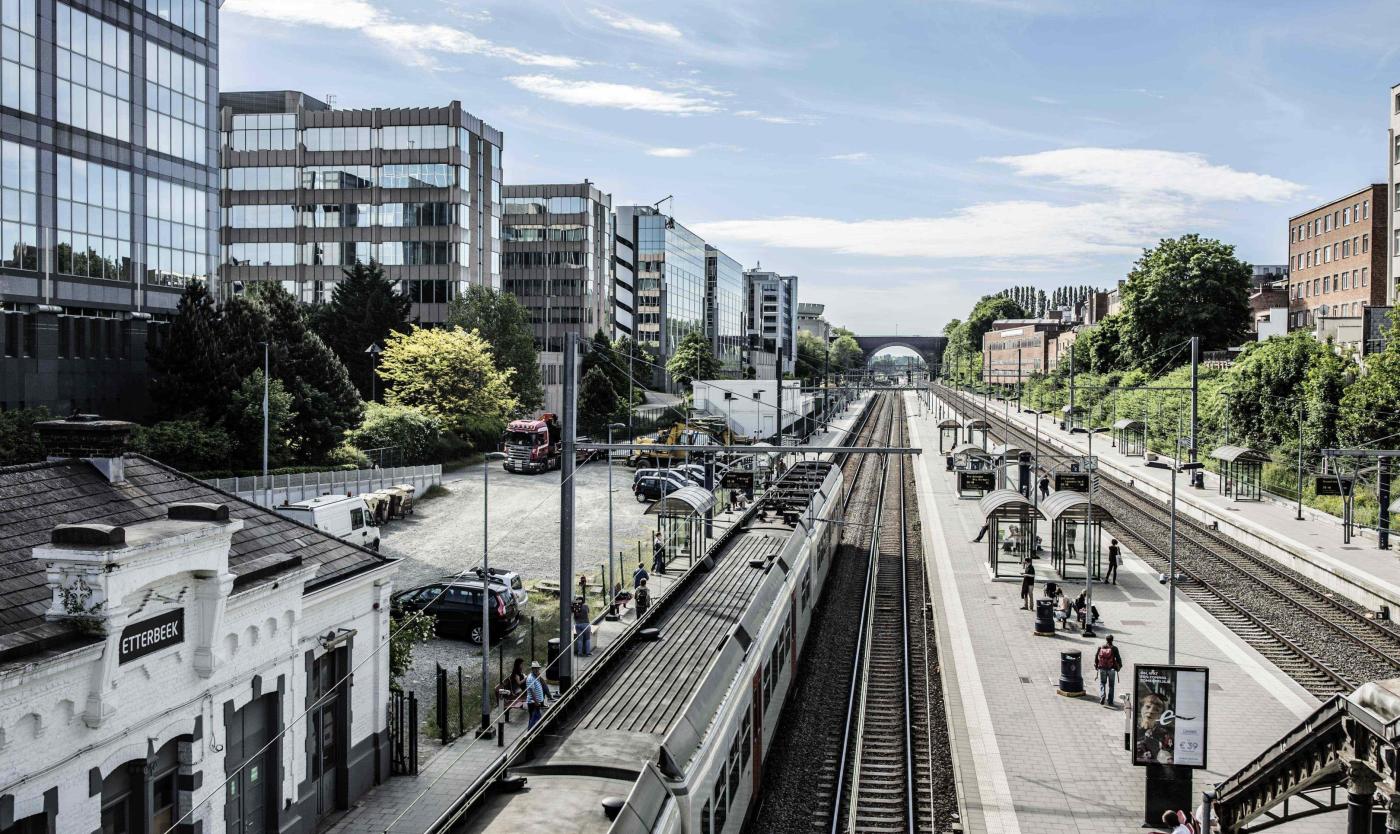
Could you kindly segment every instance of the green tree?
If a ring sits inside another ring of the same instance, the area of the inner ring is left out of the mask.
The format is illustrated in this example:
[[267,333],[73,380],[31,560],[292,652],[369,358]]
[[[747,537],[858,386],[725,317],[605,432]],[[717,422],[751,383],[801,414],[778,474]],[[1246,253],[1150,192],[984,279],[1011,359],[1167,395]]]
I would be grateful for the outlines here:
[[827,346],[822,344],[821,339],[809,333],[803,332],[798,334],[797,345],[796,376],[800,379],[808,381],[818,381],[822,379],[823,371],[829,364],[827,360]]
[[578,399],[578,416],[580,426],[583,432],[596,436],[602,436],[606,431],[607,424],[614,421],[620,410],[621,401],[608,376],[600,367],[594,367],[584,375],[580,384]]
[[666,370],[675,384],[686,388],[695,379],[710,380],[718,377],[720,368],[709,341],[700,329],[694,329],[681,339],[667,363]]
[[1263,341],[1249,343],[1225,374],[1223,382],[1226,395],[1222,407],[1229,424],[1232,442],[1268,450],[1296,433],[1298,403],[1311,366],[1327,350],[1305,331],[1297,331],[1286,336],[1276,336]]
[[426,643],[436,635],[436,619],[434,615],[423,612],[400,612],[391,612],[389,651],[390,688],[394,691],[402,691],[401,677],[411,668],[413,650],[417,644]]
[[20,409],[0,411],[0,465],[8,465],[41,461],[45,457],[43,445],[38,434],[33,427],[34,423],[48,420],[52,417],[46,409],[41,407],[33,409]]
[[397,282],[386,277],[381,266],[372,259],[367,265],[357,260],[354,265],[343,270],[343,276],[333,289],[329,303],[311,309],[306,315],[313,329],[345,366],[352,381],[364,399],[372,399],[373,355],[365,351],[372,345],[381,345],[389,333],[406,330],[411,304],[409,297],[398,289]]
[[1155,248],[1146,249],[1120,289],[1125,318],[1124,349],[1131,352],[1135,366],[1156,356],[1193,336],[1200,336],[1202,350],[1220,350],[1240,343],[1247,331],[1249,319],[1248,297],[1251,279],[1251,266],[1235,257],[1233,246],[1189,233],[1179,238],[1161,240]]
[[1329,340],[1309,366],[1303,385],[1304,417],[1304,444],[1307,449],[1315,450],[1338,447],[1337,423],[1340,405],[1347,387],[1355,378],[1355,365],[1338,356]]
[[503,421],[521,407],[511,388],[512,370],[498,370],[486,340],[476,331],[467,332],[460,327],[425,329],[414,326],[406,333],[390,333],[379,366],[379,376],[387,384],[386,401],[390,405],[415,407],[436,418],[445,426],[460,433],[469,432],[491,421]]
[[189,282],[180,298],[167,338],[150,355],[149,362],[152,373],[151,394],[155,414],[161,417],[194,417],[208,422],[222,418],[239,378],[238,371],[230,362],[224,348],[228,341],[219,311],[203,283]]
[[1347,386],[1339,404],[1337,432],[1339,446],[1355,446],[1377,442],[1394,443],[1400,433],[1400,408],[1395,407],[1400,400],[1400,316],[1396,316],[1391,328],[1386,349],[1367,357],[1365,372]]
[[[264,423],[263,411],[264,377],[262,370],[258,369],[244,378],[232,397],[225,423],[232,444],[231,458],[239,468],[256,469],[261,467]],[[293,398],[279,379],[273,378],[268,388],[268,461],[270,469],[285,465],[292,458],[292,441],[289,435],[296,417],[293,407]]]
[[441,438],[441,428],[437,419],[417,408],[399,405],[385,405],[369,403],[362,423],[348,434],[347,439],[356,449],[365,450],[393,448],[393,453],[383,459],[405,464],[413,465],[431,462],[437,454]]
[[470,285],[465,293],[453,301],[449,308],[446,327],[459,327],[465,331],[477,331],[490,347],[494,363],[498,370],[511,372],[509,376],[512,393],[520,411],[534,411],[543,403],[543,390],[540,382],[538,354],[527,312],[515,297],[482,285]]
[[845,328],[838,327],[833,329],[834,338],[830,347],[832,368],[844,371],[849,371],[859,368],[864,361],[864,354],[851,331]]
[[[232,463],[233,441],[221,425],[207,426],[198,420],[172,420],[137,429],[133,434],[132,445],[136,451],[158,461],[186,472],[194,472],[229,469]],[[258,436],[261,437],[260,396],[259,392],[259,415]],[[261,385],[261,372],[258,372],[258,385]]]

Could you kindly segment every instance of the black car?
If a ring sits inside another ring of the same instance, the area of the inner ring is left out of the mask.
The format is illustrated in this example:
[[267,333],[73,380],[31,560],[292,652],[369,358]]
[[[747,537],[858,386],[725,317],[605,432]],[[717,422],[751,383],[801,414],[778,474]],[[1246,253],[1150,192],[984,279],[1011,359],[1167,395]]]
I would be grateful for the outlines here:
[[634,481],[633,490],[635,496],[639,502],[649,500],[655,501],[687,485],[689,480],[678,472],[667,470],[653,470],[652,474],[640,473]]
[[[482,588],[479,580],[444,580],[393,594],[391,608],[397,613],[423,611],[436,616],[436,630],[439,636],[465,639],[476,644],[482,643]],[[518,608],[513,596],[505,592],[503,587],[490,589],[489,627],[493,642],[512,630],[521,621]]]

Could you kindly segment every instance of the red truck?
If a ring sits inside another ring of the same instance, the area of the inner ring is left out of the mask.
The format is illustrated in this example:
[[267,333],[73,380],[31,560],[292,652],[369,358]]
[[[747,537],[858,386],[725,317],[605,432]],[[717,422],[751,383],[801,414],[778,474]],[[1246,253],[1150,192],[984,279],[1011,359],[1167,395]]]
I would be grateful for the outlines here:
[[562,458],[562,436],[557,416],[551,413],[544,413],[537,419],[512,421],[508,426],[503,439],[503,450],[507,456],[502,466],[506,471],[530,473],[543,472],[560,467]]

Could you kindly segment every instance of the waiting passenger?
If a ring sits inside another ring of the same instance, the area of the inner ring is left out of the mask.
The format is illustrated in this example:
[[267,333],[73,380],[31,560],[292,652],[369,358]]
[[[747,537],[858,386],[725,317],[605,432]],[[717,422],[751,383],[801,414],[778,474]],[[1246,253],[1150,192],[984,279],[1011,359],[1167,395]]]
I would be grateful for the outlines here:
[[643,563],[639,561],[638,565],[632,576],[632,580],[634,589],[640,584],[645,582],[648,578],[648,573],[645,568]]
[[1122,561],[1121,552],[1121,548],[1116,537],[1111,542],[1107,552],[1108,560],[1108,566],[1104,581],[1112,584],[1116,584],[1118,568]]
[[1040,498],[1043,499],[1048,497],[1050,493],[1050,479],[1048,475],[1042,475],[1038,483]]
[[1027,556],[1022,562],[1022,575],[1021,596],[1023,610],[1033,610],[1034,585],[1036,573],[1033,561]]
[[1056,600],[1055,619],[1059,622],[1062,629],[1069,630],[1070,614],[1072,608],[1070,598],[1064,593],[1063,589],[1057,589],[1056,596]]
[[523,658],[516,658],[513,664],[511,673],[502,683],[501,688],[497,690],[498,700],[504,707],[504,721],[509,724],[510,718],[510,712],[512,708],[519,708],[523,706],[526,677]]
[[584,596],[576,597],[572,606],[572,613],[575,637],[574,644],[574,654],[581,657],[591,656],[591,620],[589,610]]
[[530,675],[526,678],[525,697],[525,704],[528,715],[528,722],[527,729],[531,729],[539,723],[548,697],[548,689],[544,683],[539,661],[532,661]]
[[647,586],[647,581],[644,577],[635,589],[634,597],[636,614],[639,619],[644,615],[649,608],[650,604],[650,597],[649,590]]

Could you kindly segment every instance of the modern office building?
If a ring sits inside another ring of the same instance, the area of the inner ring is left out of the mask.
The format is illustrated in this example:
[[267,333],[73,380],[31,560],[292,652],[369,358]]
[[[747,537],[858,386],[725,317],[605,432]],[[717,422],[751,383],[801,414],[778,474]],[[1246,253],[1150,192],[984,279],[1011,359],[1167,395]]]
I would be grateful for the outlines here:
[[1374,184],[1289,219],[1288,330],[1310,328],[1321,338],[1333,337],[1336,342],[1360,342],[1364,308],[1386,304],[1386,288],[1382,277],[1387,270],[1386,239],[1389,214],[1387,185]]
[[806,333],[817,339],[824,345],[829,343],[832,333],[832,329],[829,323],[823,317],[825,308],[825,304],[801,302],[798,305],[798,334]]
[[796,354],[798,276],[782,276],[773,272],[755,268],[745,272],[747,302],[746,307],[750,358],[748,363],[763,377],[763,368],[781,361],[782,373],[794,373]]
[[745,282],[741,264],[710,244],[705,246],[706,265],[705,331],[724,377],[734,378],[741,375],[746,333],[744,322],[745,304]]
[[375,259],[413,299],[412,317],[426,324],[444,321],[449,303],[470,284],[500,288],[501,133],[465,111],[457,100],[440,107],[337,109],[297,91],[227,92],[219,95],[223,170],[220,286],[224,294],[237,294],[254,281],[277,280],[304,303],[325,302],[346,266]]
[[669,385],[664,366],[679,342],[690,332],[705,329],[706,256],[704,241],[673,218],[650,206],[621,206],[616,210],[615,229],[614,322],[618,335],[635,337],[637,345],[656,356],[656,367],[652,368],[651,384],[658,388]]
[[186,281],[206,281],[214,272],[214,237],[217,215],[216,103],[218,83],[218,25],[216,4],[202,0],[171,4],[149,0],[115,3],[8,0],[0,17],[0,338],[0,409],[42,406],[62,415],[75,409],[142,418],[148,408],[146,354],[158,342]]

